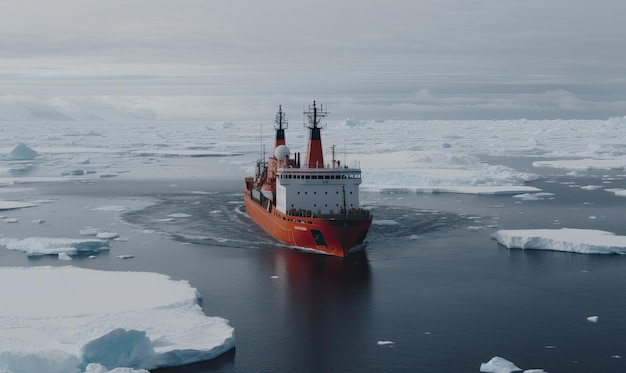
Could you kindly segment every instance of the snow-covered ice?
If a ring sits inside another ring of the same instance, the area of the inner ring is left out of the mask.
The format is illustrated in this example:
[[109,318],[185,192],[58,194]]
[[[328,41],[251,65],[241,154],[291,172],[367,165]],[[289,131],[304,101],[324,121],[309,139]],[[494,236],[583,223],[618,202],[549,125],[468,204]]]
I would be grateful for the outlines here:
[[[169,366],[178,366],[211,359],[234,347],[233,329],[224,318],[206,316],[198,304],[199,294],[185,281],[175,281],[164,275],[142,272],[109,272],[70,267],[29,267],[31,268],[0,267],[0,347],[0,372],[46,372],[50,373],[103,372],[119,367],[150,369]],[[94,364],[101,364],[105,370]]]
[[[623,170],[626,166],[626,148],[622,145],[626,134],[626,117],[597,120],[401,121],[365,120],[358,119],[330,121],[323,135],[326,150],[330,144],[337,145],[337,158],[345,165],[358,165],[363,169],[362,190],[386,192],[493,194],[510,194],[519,202],[548,200],[561,197],[542,194],[542,190],[526,184],[541,177],[537,174],[562,169],[572,177],[585,176],[585,170]],[[95,123],[76,121],[70,122],[39,123],[35,126],[5,126],[0,143],[0,185],[5,192],[28,193],[27,188],[40,190],[47,184],[97,184],[131,179],[166,178],[174,189],[180,179],[195,177],[220,177],[237,178],[254,173],[254,162],[258,157],[258,122],[161,122],[151,121]],[[626,253],[624,237],[607,232],[588,230],[501,230],[492,236],[505,246],[579,252]],[[109,238],[97,239],[97,235],[109,230],[85,227],[79,234],[90,238],[1,238],[0,245],[34,255],[53,254],[64,260],[83,250],[87,256],[98,250],[109,250]],[[101,346],[116,338],[135,341],[138,352],[149,353],[147,339],[156,351],[164,346],[163,340],[150,330],[117,325],[107,325],[107,331],[85,338]],[[626,197],[626,191],[616,184],[626,176],[606,177],[599,181],[573,181],[570,186],[590,191],[616,185],[605,191]],[[40,202],[12,194],[10,198],[3,194],[0,210],[41,209]],[[291,128],[286,134],[288,144],[295,152],[306,149],[306,132]],[[70,335],[71,327],[52,343],[71,350],[69,354],[77,360],[76,335]],[[33,358],[32,363],[68,362],[66,351],[59,355],[54,348]],[[121,213],[132,209],[117,202],[103,202],[103,206],[93,205],[90,211]],[[528,156],[528,169],[506,167],[507,160]],[[101,366],[80,364],[80,369],[100,373]],[[65,286],[57,286],[56,290],[70,294],[78,282]],[[28,228],[44,230],[54,225],[50,216],[39,215],[52,223]],[[180,329],[193,328],[194,317],[178,324]],[[264,131],[263,144],[272,143],[273,131]],[[161,221],[192,217],[181,212]],[[4,340],[1,345],[16,353],[20,349]],[[394,220],[375,220],[374,225],[397,224]],[[77,230],[57,233],[62,237],[77,235]],[[508,208],[509,203],[497,203],[485,207]],[[467,229],[478,231],[483,228],[473,224]],[[39,332],[30,328],[36,341]],[[21,328],[15,327],[9,333],[19,333]],[[118,319],[107,313],[109,322]],[[19,223],[2,227],[22,227]],[[241,204],[238,195],[232,203]],[[96,226],[101,222],[83,222]],[[112,345],[102,349],[115,351]],[[529,159],[543,159],[532,164]],[[20,221],[34,221],[30,216]],[[112,333],[102,341],[97,338]],[[62,366],[59,371],[73,371]],[[143,232],[155,232],[147,227]],[[67,323],[79,323],[74,318]],[[33,327],[43,320],[39,317]],[[591,182],[603,185],[586,185]],[[117,257],[132,257],[128,254]]]
[[480,367],[480,372],[493,373],[500,373],[521,372],[522,370],[513,363],[503,358],[496,356],[486,363],[482,363]]
[[3,160],[16,161],[31,160],[35,159],[39,154],[34,150],[22,143],[15,146],[7,155],[0,157],[0,161]]
[[0,238],[0,244],[11,250],[21,251],[26,252],[28,256],[49,255],[57,255],[63,253],[67,255],[76,255],[80,253],[90,253],[105,250],[109,250],[109,241],[100,239],[77,239],[63,238],[41,237],[30,237],[23,239]]
[[0,211],[7,210],[19,209],[24,208],[33,207],[37,206],[37,204],[28,202],[12,201],[0,200]]
[[[471,193],[526,193],[538,192],[524,184],[539,177],[531,170],[523,172],[499,164],[480,160],[483,155],[506,157],[541,157],[546,159],[532,164],[536,169],[548,167],[580,171],[591,169],[623,169],[626,165],[626,150],[619,141],[626,136],[626,117],[594,120],[409,121],[359,120],[350,121],[330,120],[324,136],[325,143],[337,145],[337,157],[346,165],[358,165],[363,169],[363,190]],[[12,176],[0,170],[0,184],[45,182],[92,181],[108,177],[139,178],[149,175],[176,179],[182,176],[198,176],[198,162],[207,163],[203,157],[214,157],[210,164],[222,173],[250,174],[258,153],[258,122],[131,122],[109,123],[103,126],[79,122],[57,122],[40,126],[14,126],[0,142],[0,154],[7,154],[3,163],[10,164],[9,156],[37,163],[37,175]],[[306,149],[307,139],[300,130],[291,129],[286,133],[288,145],[294,150]],[[264,142],[270,143],[273,133],[266,131]],[[80,169],[80,175],[71,175]]]
[[626,189],[619,189],[614,188],[610,189],[604,189],[608,192],[611,192],[615,194],[617,196],[622,197],[626,197]]
[[510,230],[500,230],[492,234],[492,238],[507,248],[547,250],[561,251],[588,254],[626,254],[626,236],[620,236],[613,233],[599,230],[562,228],[563,229],[532,229]]
[[480,372],[489,373],[510,373],[514,372],[533,373],[547,373],[542,369],[533,369],[523,370],[510,361],[500,357],[496,356],[489,361],[480,365]]

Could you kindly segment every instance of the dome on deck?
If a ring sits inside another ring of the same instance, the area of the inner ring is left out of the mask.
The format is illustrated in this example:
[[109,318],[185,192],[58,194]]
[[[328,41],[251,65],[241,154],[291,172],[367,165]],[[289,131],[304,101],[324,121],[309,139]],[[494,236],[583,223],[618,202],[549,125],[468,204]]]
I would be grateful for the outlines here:
[[279,146],[275,148],[274,155],[278,160],[284,161],[288,159],[290,155],[290,151],[288,147],[285,145],[279,145]]

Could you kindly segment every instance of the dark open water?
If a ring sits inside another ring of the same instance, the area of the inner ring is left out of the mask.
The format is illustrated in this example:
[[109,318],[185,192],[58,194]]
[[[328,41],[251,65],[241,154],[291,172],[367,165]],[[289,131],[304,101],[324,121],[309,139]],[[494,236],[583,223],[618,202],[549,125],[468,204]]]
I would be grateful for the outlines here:
[[[595,228],[626,235],[624,215],[626,200],[602,190],[586,191],[576,186],[594,184],[612,188],[626,188],[623,177],[614,173],[618,180],[608,180],[603,172],[584,178],[553,177],[532,184],[556,195],[540,201],[525,201],[502,195],[408,194],[362,193],[363,202],[373,209],[377,223],[372,226],[365,251],[344,259],[295,251],[275,243],[243,214],[239,181],[228,182],[178,181],[176,188],[169,188],[166,182],[105,182],[45,192],[60,198],[87,199],[126,196],[149,197],[158,203],[148,208],[123,215],[134,230],[148,228],[150,232],[113,245],[111,253],[99,255],[95,260],[77,258],[69,264],[52,258],[26,259],[25,254],[2,250],[3,265],[71,265],[108,270],[136,270],[163,273],[178,279],[186,279],[202,293],[205,313],[229,319],[236,332],[236,351],[210,362],[160,372],[478,372],[481,364],[498,355],[525,369],[541,368],[549,372],[626,372],[626,256],[573,254],[558,252],[507,250],[489,238],[496,229],[549,228]],[[136,255],[130,261],[113,258],[122,252]],[[191,216],[169,220],[168,215],[182,213]],[[599,323],[589,323],[586,317],[599,315]],[[379,346],[378,341],[394,342]],[[189,193],[202,190],[210,194]]]

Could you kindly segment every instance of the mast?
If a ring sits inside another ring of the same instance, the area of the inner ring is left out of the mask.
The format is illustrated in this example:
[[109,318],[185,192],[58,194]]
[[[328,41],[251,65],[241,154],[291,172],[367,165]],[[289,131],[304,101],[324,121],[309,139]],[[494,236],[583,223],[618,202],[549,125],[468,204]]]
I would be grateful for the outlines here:
[[320,129],[321,131],[320,120],[328,115],[321,105],[319,109],[316,107],[316,103],[314,100],[313,107],[309,106],[308,111],[304,110],[304,114],[308,119],[308,124],[304,124],[310,129],[310,135],[307,150],[306,163],[306,167],[311,168],[324,168],[324,164]]
[[287,119],[285,114],[282,110],[282,106],[279,104],[279,110],[276,115],[275,119],[275,123],[274,127],[276,131],[275,148],[281,145],[285,145],[286,143],[284,130],[288,128],[288,124]]

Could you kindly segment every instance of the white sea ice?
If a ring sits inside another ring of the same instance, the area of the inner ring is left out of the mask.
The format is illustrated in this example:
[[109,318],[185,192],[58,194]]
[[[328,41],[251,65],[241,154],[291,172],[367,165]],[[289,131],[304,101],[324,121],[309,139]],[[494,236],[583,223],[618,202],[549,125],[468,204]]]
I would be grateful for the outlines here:
[[0,211],[18,209],[24,208],[33,207],[37,206],[37,204],[27,202],[13,201],[0,200]]
[[22,239],[0,238],[0,245],[4,246],[10,250],[22,251],[27,253],[28,256],[49,255],[57,255],[63,253],[67,255],[76,255],[81,252],[94,252],[98,251],[109,250],[109,243],[107,240],[95,239],[90,239],[86,238],[82,239],[58,238],[31,237],[30,238]]
[[626,197],[626,189],[604,189],[608,192],[611,192],[615,194],[617,196],[622,197]]
[[99,211],[118,212],[124,212],[128,210],[129,208],[125,206],[117,205],[111,205],[109,206],[100,206],[92,209],[92,211]]
[[395,344],[395,342],[388,340],[381,340],[377,342],[377,345],[382,346],[391,346]]
[[137,370],[130,368],[116,368],[112,370],[108,370],[103,364],[92,363],[85,368],[85,373],[151,373],[147,370],[141,369]]
[[97,238],[104,239],[114,239],[119,237],[119,234],[114,232],[104,231],[100,232],[99,231],[96,235]]
[[594,323],[597,323],[599,320],[599,316],[589,316],[588,318],[587,316],[587,321]]
[[134,370],[114,369],[120,367],[149,370],[159,367],[178,366],[212,359],[234,347],[233,329],[224,318],[206,316],[198,304],[199,294],[185,281],[175,281],[164,275],[141,272],[107,272],[71,267],[38,267],[25,268],[0,267],[0,347],[0,372],[90,373],[111,372],[138,372]]
[[550,250],[589,254],[626,254],[626,236],[618,236],[613,233],[599,230],[562,228],[563,229],[533,229],[511,230],[500,230],[494,233],[491,237],[507,248]]
[[545,167],[575,170],[620,170],[626,168],[626,158],[620,158],[616,159],[587,159],[565,160],[543,161],[537,161],[533,162],[533,167]]
[[517,198],[523,201],[538,201],[543,200],[547,197],[548,198],[550,198],[555,195],[552,193],[542,192],[538,192],[540,193],[526,193],[514,195],[513,198]]
[[519,172],[505,166],[485,164],[473,156],[445,151],[395,151],[379,154],[359,154],[358,158],[363,166],[363,190],[379,190],[384,192],[397,191],[410,191],[434,193],[505,194],[536,192],[541,191],[537,188],[524,186],[525,182],[537,179],[536,175],[528,173]]
[[20,143],[14,147],[12,151],[7,155],[5,159],[13,161],[16,160],[32,160],[39,155],[36,151],[25,145]]
[[502,373],[521,372],[522,370],[513,363],[501,357],[496,356],[486,363],[482,363],[480,367],[480,372],[491,373]]
[[184,213],[173,213],[166,216],[173,218],[184,218],[191,217],[191,215]]

